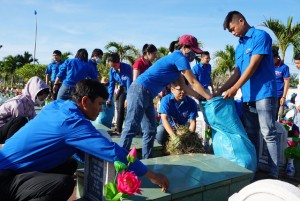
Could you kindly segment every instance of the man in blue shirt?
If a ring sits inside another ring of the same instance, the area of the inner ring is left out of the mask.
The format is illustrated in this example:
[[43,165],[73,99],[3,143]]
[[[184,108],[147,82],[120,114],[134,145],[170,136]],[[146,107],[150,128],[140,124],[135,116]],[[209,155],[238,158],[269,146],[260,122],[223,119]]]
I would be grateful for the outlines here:
[[276,84],[274,67],[272,49],[272,39],[265,31],[256,29],[248,24],[244,16],[239,11],[230,11],[225,19],[223,26],[225,30],[228,29],[234,36],[239,37],[239,44],[236,49],[235,58],[237,68],[235,69],[233,74],[225,84],[221,88],[216,95],[220,95],[225,91],[224,99],[233,98],[236,94],[239,88],[241,88],[243,100],[242,112],[243,112],[242,120],[249,138],[254,145],[258,156],[260,143],[259,140],[260,131],[261,132],[266,143],[269,153],[269,174],[271,178],[278,178],[279,171],[278,166],[278,138],[275,126],[276,100]]
[[[47,85],[49,85],[49,80],[50,82],[50,92],[53,100],[56,100],[57,96],[57,92],[55,92],[51,89],[53,89],[53,85],[57,75],[60,67],[63,63],[61,60],[61,55],[62,55],[61,51],[57,50],[56,49],[53,53],[53,62],[50,63],[47,67],[45,73],[46,74],[45,79]],[[58,83],[58,91],[59,89],[62,83]]]
[[[63,200],[67,200],[73,192],[75,183],[72,177],[76,169],[77,165],[75,159],[70,159],[75,153],[82,158],[84,151],[97,157],[110,162],[119,161],[125,163],[128,152],[115,143],[110,141],[97,131],[90,120],[95,120],[102,108],[102,104],[108,96],[105,86],[95,80],[84,79],[77,84],[72,95],[72,100],[63,101],[59,100],[53,102],[45,106],[37,116],[18,131],[14,136],[7,140],[5,145],[0,151],[0,200],[7,200],[11,201],[20,200],[41,200],[46,201]],[[148,168],[138,160],[131,164],[129,169],[134,172],[139,176],[146,175],[152,182],[161,186],[165,192],[169,185],[169,181],[164,175],[155,173],[147,169]]]
[[159,144],[165,145],[165,144],[169,138],[175,135],[174,129],[181,125],[189,125],[189,129],[191,132],[195,132],[196,126],[196,119],[198,116],[197,105],[195,101],[191,98],[185,95],[184,91],[181,87],[178,82],[173,82],[171,85],[171,93],[163,97],[160,104],[159,112],[161,115],[161,119],[160,124],[157,128],[156,138]]
[[116,130],[119,135],[122,131],[123,124],[125,116],[125,103],[126,99],[127,91],[131,83],[132,83],[133,75],[132,67],[128,64],[121,62],[120,61],[120,57],[117,53],[113,53],[108,56],[107,61],[108,61],[108,65],[111,66],[109,74],[109,82],[108,89],[109,97],[106,103],[108,107],[109,106],[110,106],[114,97],[114,94],[115,86],[118,82],[119,88],[115,98],[116,102],[117,116],[117,120],[116,124],[117,124]]
[[103,51],[101,49],[95,48],[97,49],[94,49],[91,55],[91,57],[88,61],[90,67],[95,70],[95,71],[98,76],[97,78],[100,83],[101,81],[101,76],[99,71],[97,67],[98,64],[100,63],[103,56]]
[[281,120],[283,119],[284,107],[286,103],[286,96],[289,88],[290,78],[289,67],[283,63],[283,62],[280,57],[278,52],[278,48],[275,46],[273,46],[272,49],[274,60],[275,72],[277,89],[276,100],[277,100],[276,109],[276,120],[277,120],[279,116],[279,120]]
[[[192,71],[196,78],[202,85],[206,90],[208,93],[214,93],[214,89],[212,84],[211,81],[211,65],[209,64],[210,58],[210,53],[207,51],[203,51],[201,54],[201,61],[192,68]],[[207,87],[211,86],[212,90],[212,92],[210,92],[209,88]]]

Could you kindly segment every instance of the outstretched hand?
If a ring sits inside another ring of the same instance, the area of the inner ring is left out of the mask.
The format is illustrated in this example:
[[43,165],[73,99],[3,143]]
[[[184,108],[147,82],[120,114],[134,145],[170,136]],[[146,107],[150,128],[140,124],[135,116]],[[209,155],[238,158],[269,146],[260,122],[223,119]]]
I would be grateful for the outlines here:
[[237,90],[232,87],[233,88],[228,89],[225,93],[223,97],[225,99],[233,98],[237,93]]
[[168,190],[169,186],[169,181],[167,177],[165,175],[153,172],[149,170],[148,171],[145,176],[150,179],[151,182],[155,184],[156,184],[161,187],[162,191],[165,192]]

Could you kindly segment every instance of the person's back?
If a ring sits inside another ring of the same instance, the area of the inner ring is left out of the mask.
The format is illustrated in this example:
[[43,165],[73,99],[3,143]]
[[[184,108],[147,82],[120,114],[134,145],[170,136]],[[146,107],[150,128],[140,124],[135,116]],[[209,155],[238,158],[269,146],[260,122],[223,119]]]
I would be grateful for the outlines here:
[[[188,66],[190,70],[190,66],[188,61],[182,53],[178,50],[177,50],[173,52],[173,53],[161,58],[155,62],[152,66],[134,81],[140,84],[151,92],[152,96],[154,97],[166,86],[170,83],[175,81],[179,76],[180,74],[180,70],[187,70],[185,69],[180,69],[180,66]],[[183,65],[180,64],[183,63]]]

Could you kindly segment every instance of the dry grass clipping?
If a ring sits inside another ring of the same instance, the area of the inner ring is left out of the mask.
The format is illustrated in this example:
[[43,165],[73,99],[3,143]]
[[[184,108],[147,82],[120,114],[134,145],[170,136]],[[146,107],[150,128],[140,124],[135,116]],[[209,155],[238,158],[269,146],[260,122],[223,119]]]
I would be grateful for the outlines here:
[[192,153],[205,153],[205,150],[201,140],[198,136],[197,133],[194,133],[190,132],[188,127],[186,126],[179,126],[175,131],[176,136],[172,137],[170,137],[168,142],[166,144],[165,150],[166,154],[175,155],[185,154]]

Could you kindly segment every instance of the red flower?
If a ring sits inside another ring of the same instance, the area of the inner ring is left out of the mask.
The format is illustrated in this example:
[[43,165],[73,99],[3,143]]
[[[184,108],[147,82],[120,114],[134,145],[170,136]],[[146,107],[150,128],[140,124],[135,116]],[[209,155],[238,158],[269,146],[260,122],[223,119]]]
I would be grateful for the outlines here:
[[130,152],[128,153],[127,158],[128,162],[132,162],[131,163],[135,162],[136,158],[137,158],[136,155],[136,148],[134,148],[136,147],[132,148]]
[[288,142],[288,146],[293,147],[297,146],[297,143],[293,141],[288,141],[287,144]]
[[299,137],[299,131],[297,130],[294,131],[294,136],[297,137]]
[[138,180],[138,178],[134,173],[130,172],[123,172],[120,174],[119,172],[117,179],[117,187],[118,191],[124,194],[132,195],[135,193],[141,194],[141,190],[139,189],[141,185],[142,181],[140,180]]

